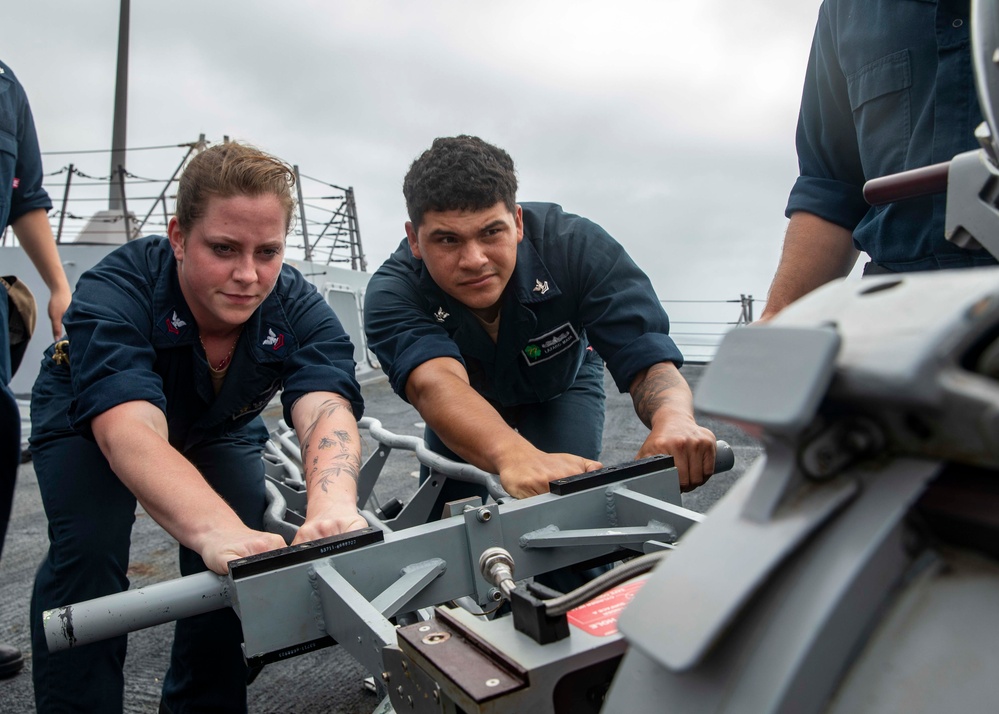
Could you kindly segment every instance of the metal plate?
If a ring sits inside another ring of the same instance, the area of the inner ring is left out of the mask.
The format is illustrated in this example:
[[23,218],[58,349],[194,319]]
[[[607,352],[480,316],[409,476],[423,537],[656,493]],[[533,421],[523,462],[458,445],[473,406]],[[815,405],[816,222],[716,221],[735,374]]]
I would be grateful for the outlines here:
[[839,334],[831,328],[762,326],[735,330],[728,333],[698,386],[694,401],[696,409],[706,414],[734,421],[738,424],[757,426],[774,433],[791,434],[799,432],[810,423],[831,382],[841,342]]
[[488,651],[475,645],[457,626],[440,617],[398,629],[399,646],[416,659],[425,661],[476,703],[482,703],[521,689],[527,686],[526,674],[515,670],[508,661],[502,660],[495,651]]

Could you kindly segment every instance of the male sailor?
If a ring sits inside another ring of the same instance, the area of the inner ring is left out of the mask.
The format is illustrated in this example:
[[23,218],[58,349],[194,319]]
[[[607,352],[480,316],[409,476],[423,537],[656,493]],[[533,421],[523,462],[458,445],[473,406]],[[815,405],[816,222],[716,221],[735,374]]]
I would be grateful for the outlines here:
[[[398,394],[415,406],[427,424],[426,438],[431,449],[499,475],[504,489],[517,498],[548,492],[550,480],[598,469],[604,418],[604,361],[620,390],[631,392],[636,413],[651,431],[635,457],[672,454],[684,491],[700,486],[714,472],[715,436],[694,421],[690,388],[679,372],[683,357],[668,333],[669,321],[647,277],[613,238],[597,225],[552,203],[517,203],[515,166],[507,152],[473,136],[440,138],[412,164],[402,186],[409,214],[404,242],[370,279],[365,302],[365,328],[369,344]],[[468,494],[467,484],[449,483],[440,504]]]

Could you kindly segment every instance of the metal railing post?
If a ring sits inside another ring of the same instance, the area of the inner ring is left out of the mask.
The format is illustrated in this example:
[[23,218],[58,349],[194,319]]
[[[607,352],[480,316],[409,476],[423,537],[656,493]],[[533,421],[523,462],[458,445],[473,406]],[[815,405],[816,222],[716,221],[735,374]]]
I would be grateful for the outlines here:
[[57,244],[61,243],[61,237],[64,225],[64,222],[68,204],[68,197],[72,178],[75,168],[74,164],[70,163],[68,167],[67,177],[64,189],[64,193],[57,232],[56,237],[56,242]]
[[753,295],[740,294],[741,311],[740,316],[735,326],[744,325],[749,325],[754,321],[753,312]]
[[301,176],[297,163],[293,168],[296,181],[296,186],[298,199],[300,220],[304,244],[305,260],[311,262],[312,260],[312,251],[308,236],[308,232],[306,222]]
[[205,134],[201,133],[197,142],[188,145],[188,151],[165,184],[157,200],[153,202],[147,214],[138,225],[136,231],[141,232],[159,202],[162,202],[165,223],[169,222],[168,208],[166,201],[166,194],[172,184],[192,154],[203,149],[206,143]]
[[126,238],[126,242],[133,240],[134,237],[131,230],[131,223],[127,207],[125,192],[125,176],[126,172],[123,166],[119,164],[117,168],[118,178],[119,182],[120,204],[124,221],[124,225]]
[[360,235],[353,187],[347,187],[346,192],[348,223],[348,230],[350,235],[351,251],[351,265],[353,270],[358,270],[358,266],[361,272],[367,272],[367,266]]

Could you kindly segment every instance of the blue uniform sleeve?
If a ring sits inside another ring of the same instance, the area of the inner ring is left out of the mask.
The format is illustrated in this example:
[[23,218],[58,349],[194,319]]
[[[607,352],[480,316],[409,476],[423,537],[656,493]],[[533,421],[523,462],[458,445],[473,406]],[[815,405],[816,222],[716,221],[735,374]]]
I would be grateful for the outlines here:
[[647,276],[635,263],[622,246],[599,226],[583,218],[573,217],[570,223],[573,232],[566,255],[569,264],[566,273],[576,284],[574,290],[578,298],[580,315],[588,340],[604,360],[620,392],[626,392],[635,376],[643,369],[661,362],[671,362],[680,367],[683,362],[682,354],[669,334],[669,320]]
[[[34,122],[26,94],[8,67],[0,75],[0,165],[0,180],[4,181],[3,194],[11,189],[9,211],[5,225],[13,223],[24,214],[37,209],[49,210],[52,206],[51,200],[42,185],[43,179],[42,164]],[[12,176],[9,162],[13,159]]]
[[68,412],[72,425],[83,433],[90,434],[90,421],[96,416],[122,403],[140,400],[149,402],[165,412],[166,404],[162,380],[154,370],[156,354],[150,339],[154,318],[152,311],[152,289],[148,272],[140,261],[144,252],[118,249],[81,277],[64,320],[70,342],[70,371],[75,398]]
[[399,257],[398,250],[370,279],[365,295],[364,320],[368,346],[373,351],[387,375],[394,391],[405,400],[405,387],[411,372],[422,363],[438,357],[450,357],[464,364],[459,348],[444,328],[438,325],[428,314],[411,270]]
[[286,360],[283,369],[283,389],[281,397],[286,424],[294,425],[291,412],[294,402],[306,394],[319,391],[332,392],[345,398],[351,405],[355,419],[363,417],[364,405],[359,385],[355,377],[354,348],[349,337],[331,308],[313,286],[299,276],[291,281],[286,294],[282,296],[282,302],[299,346]]
[[785,213],[789,217],[796,211],[805,211],[852,231],[870,209],[863,197],[864,174],[847,83],[839,62],[826,3],[821,7],[808,62],[799,115],[796,137],[796,146],[799,164],[799,176],[792,189]]

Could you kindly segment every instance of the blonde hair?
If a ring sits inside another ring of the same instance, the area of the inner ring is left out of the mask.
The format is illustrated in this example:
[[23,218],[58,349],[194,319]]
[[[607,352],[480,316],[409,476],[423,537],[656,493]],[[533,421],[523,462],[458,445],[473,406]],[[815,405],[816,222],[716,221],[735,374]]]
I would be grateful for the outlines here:
[[271,194],[278,198],[286,213],[286,232],[290,230],[295,204],[292,192],[295,182],[294,171],[287,163],[252,146],[237,142],[228,142],[207,148],[195,156],[186,167],[180,179],[176,201],[176,218],[181,229],[186,235],[204,214],[208,199],[214,196],[226,198],[240,195],[255,196]]

